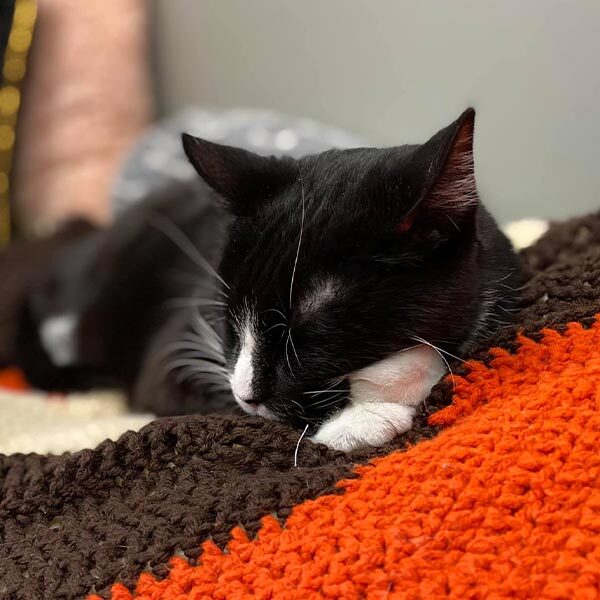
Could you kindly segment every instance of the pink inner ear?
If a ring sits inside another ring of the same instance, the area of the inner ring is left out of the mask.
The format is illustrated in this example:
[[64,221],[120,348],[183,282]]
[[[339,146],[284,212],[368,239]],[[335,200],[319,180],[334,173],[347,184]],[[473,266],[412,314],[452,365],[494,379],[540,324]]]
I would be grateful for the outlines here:
[[469,119],[462,125],[455,138],[453,146],[440,175],[432,189],[425,200],[425,205],[430,207],[432,211],[436,211],[441,215],[445,215],[445,221],[449,216],[458,228],[461,222],[473,214],[473,209],[477,206],[478,200],[474,169],[473,148],[473,120]]
[[411,229],[414,221],[414,212],[404,218],[400,223],[396,225],[395,230],[398,233],[403,233]]

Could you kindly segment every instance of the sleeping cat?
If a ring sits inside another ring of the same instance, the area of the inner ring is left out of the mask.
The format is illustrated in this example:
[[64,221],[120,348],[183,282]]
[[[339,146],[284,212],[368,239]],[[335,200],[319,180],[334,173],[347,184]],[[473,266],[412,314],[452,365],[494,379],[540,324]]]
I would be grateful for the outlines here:
[[[446,357],[466,353],[472,343],[510,319],[518,283],[517,261],[511,246],[477,197],[473,158],[474,111],[470,109],[424,144],[381,149],[333,150],[300,159],[267,157],[183,135],[184,150],[204,182],[216,193],[218,203],[208,202],[208,189],[185,200],[159,202],[133,210],[96,242],[95,276],[84,278],[92,292],[81,305],[69,308],[69,334],[48,335],[58,315],[32,311],[30,297],[23,322],[41,332],[38,341],[50,363],[56,365],[57,348],[67,340],[71,350],[66,368],[109,373],[130,390],[137,407],[158,388],[164,389],[164,412],[202,411],[205,400],[233,398],[245,412],[285,422],[312,435],[314,440],[345,451],[364,446],[378,446],[410,428],[415,411],[446,371]],[[197,275],[185,284],[165,277],[193,265]],[[165,303],[185,296],[187,304],[167,312]],[[22,346],[23,364],[28,371],[26,343]],[[99,258],[110,255],[109,268]]]

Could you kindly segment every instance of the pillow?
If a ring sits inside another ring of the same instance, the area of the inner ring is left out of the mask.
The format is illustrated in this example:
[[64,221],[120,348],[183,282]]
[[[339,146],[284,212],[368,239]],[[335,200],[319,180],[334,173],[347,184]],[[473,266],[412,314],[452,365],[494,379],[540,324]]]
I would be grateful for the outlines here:
[[19,226],[32,234],[45,234],[53,231],[68,218],[81,216],[99,223],[107,222],[111,216],[110,189],[122,158],[149,120],[152,110],[148,66],[147,36],[148,4],[145,0],[104,0],[100,2],[76,0],[38,0],[37,24],[18,130],[14,174],[14,207]]
[[283,114],[276,111],[246,108],[213,110],[202,107],[191,107],[159,122],[149,129],[136,145],[124,165],[113,189],[114,206],[117,212],[148,197],[156,190],[179,187],[178,183],[184,182],[190,186],[199,185],[199,179],[196,172],[184,154],[181,142],[181,133],[186,132],[218,143],[240,147],[265,155],[287,155],[298,157],[323,151],[333,147],[344,148],[369,145],[366,140],[351,133],[304,118]]

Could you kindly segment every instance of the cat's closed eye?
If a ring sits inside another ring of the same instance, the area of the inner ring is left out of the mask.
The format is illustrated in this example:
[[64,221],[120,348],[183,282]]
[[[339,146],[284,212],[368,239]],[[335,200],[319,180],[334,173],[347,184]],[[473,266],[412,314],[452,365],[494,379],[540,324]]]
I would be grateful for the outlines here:
[[297,312],[300,320],[309,319],[317,314],[333,302],[338,300],[343,291],[343,283],[331,276],[325,276],[318,279],[310,285],[297,304]]

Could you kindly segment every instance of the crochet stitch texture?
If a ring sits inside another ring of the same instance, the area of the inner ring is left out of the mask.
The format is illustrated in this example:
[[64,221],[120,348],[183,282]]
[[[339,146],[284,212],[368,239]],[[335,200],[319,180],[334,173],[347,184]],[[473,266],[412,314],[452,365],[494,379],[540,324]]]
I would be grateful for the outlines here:
[[456,377],[436,386],[413,431],[381,449],[345,455],[302,440],[295,469],[292,458],[299,434],[281,424],[241,417],[185,417],[160,420],[97,448],[63,456],[14,455],[0,458],[0,598],[92,598],[174,600],[265,598],[403,598],[597,598],[600,581],[600,319],[600,214],[554,226],[543,239],[522,255],[527,278],[517,319],[476,351],[466,364],[452,364]]

